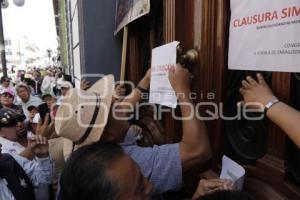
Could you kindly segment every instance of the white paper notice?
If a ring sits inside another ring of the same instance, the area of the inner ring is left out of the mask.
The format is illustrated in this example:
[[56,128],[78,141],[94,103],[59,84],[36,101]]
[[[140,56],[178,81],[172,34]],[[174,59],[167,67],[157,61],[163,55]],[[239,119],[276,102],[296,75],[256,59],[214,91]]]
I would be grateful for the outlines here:
[[226,156],[224,154],[222,161],[222,169],[220,177],[220,179],[227,179],[233,181],[233,183],[236,189],[238,190],[242,190],[244,182],[245,170],[242,166],[238,164]]
[[300,72],[300,0],[231,0],[231,19],[230,28],[229,51],[229,56],[228,60],[229,69],[244,70],[267,71],[296,72]]
[[174,90],[171,85],[169,81],[168,74],[169,76],[169,70],[175,70],[177,54],[177,47],[179,42],[175,41],[173,42],[156,48],[152,50],[152,61],[151,72],[150,93],[149,102],[151,103],[158,104],[173,108],[176,108],[177,104],[177,98]]

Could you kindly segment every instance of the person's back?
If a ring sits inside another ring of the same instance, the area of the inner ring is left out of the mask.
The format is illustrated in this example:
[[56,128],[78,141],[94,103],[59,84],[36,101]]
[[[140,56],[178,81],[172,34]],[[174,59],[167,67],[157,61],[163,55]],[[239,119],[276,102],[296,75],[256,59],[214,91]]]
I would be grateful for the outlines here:
[[21,166],[15,161],[13,157],[8,154],[1,154],[0,152],[0,199],[11,200],[15,199],[18,200],[25,200],[30,199],[34,200],[35,196],[32,183]]

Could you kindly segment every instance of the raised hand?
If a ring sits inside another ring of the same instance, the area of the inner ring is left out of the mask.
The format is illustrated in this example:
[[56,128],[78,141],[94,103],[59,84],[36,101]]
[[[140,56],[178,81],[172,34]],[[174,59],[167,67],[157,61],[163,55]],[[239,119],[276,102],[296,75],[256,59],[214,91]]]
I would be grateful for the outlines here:
[[126,93],[126,89],[124,85],[119,84],[119,85],[116,86],[115,89],[112,101],[114,102],[116,101],[123,100],[121,99],[125,98]]
[[182,93],[190,91],[190,88],[191,74],[188,70],[184,68],[179,64],[177,64],[175,70],[169,72],[169,80],[172,86],[176,93]]
[[83,80],[82,80],[80,85],[80,89],[82,90],[86,90],[90,88],[91,87],[91,83],[89,81]]
[[50,116],[48,112],[45,118],[44,122],[43,122],[40,120],[37,126],[36,131],[36,135],[40,135],[46,137],[48,139],[50,139],[51,136],[54,131],[54,120],[50,121],[52,122],[50,123],[49,124]]
[[244,99],[244,103],[259,103],[263,105],[265,105],[271,100],[275,98],[275,97],[272,91],[266,82],[261,74],[257,74],[257,76],[258,82],[251,77],[249,76],[244,80],[242,82],[242,88],[240,88],[240,92],[242,95]]
[[28,145],[31,149],[34,155],[39,158],[44,158],[49,156],[49,149],[48,140],[44,137],[40,135],[34,135],[34,136],[28,139]]

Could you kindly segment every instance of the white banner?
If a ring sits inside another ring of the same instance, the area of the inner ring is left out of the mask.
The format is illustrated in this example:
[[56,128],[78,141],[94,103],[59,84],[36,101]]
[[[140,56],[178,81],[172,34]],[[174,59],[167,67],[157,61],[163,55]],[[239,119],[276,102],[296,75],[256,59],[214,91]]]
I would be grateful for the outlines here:
[[231,0],[231,19],[230,28],[229,51],[229,69],[244,70],[267,71],[300,72],[300,0]]

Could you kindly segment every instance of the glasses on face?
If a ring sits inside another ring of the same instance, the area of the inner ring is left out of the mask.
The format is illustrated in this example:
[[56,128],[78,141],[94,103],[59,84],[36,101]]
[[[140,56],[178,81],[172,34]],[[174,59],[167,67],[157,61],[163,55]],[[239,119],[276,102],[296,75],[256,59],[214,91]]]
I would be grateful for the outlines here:
[[2,97],[8,98],[12,98],[10,99],[14,98],[10,95],[8,94],[2,94]]
[[10,80],[9,79],[5,79],[5,80],[2,81],[4,82],[10,82]]

